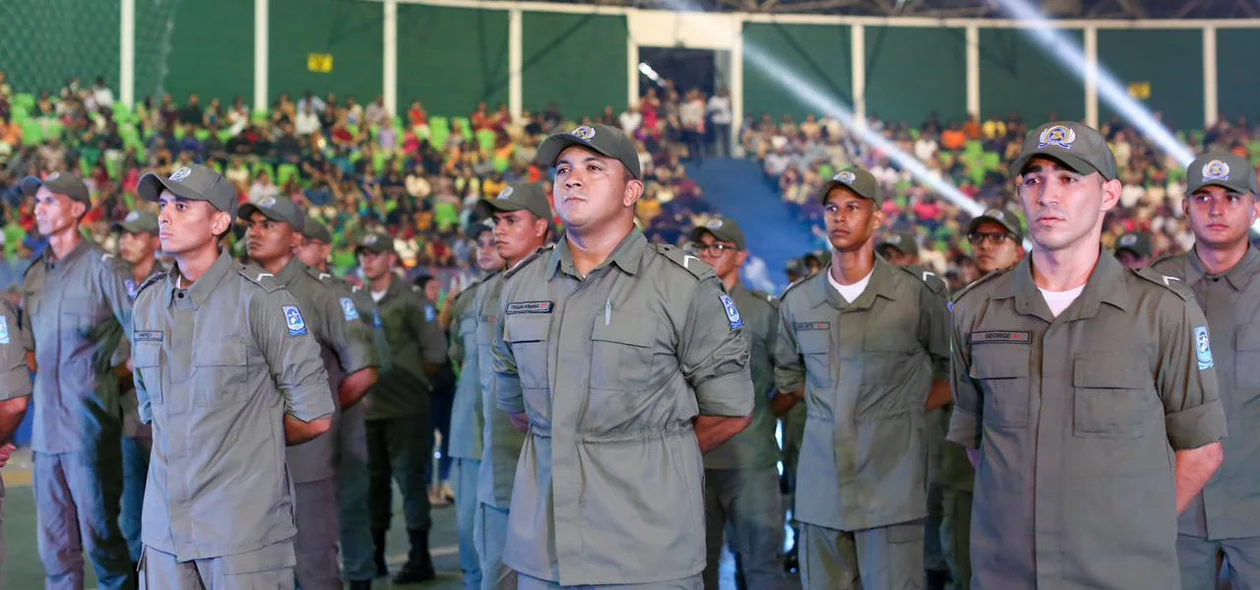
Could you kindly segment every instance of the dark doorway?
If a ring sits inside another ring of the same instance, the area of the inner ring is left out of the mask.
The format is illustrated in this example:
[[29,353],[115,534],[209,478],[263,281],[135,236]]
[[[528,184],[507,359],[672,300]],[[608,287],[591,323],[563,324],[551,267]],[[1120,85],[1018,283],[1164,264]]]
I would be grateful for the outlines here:
[[[683,94],[692,89],[698,89],[707,96],[712,95],[718,85],[726,86],[725,81],[718,81],[718,71],[714,50],[700,49],[649,47],[639,47],[640,67],[640,93],[645,94],[648,88],[656,88],[659,94],[666,80],[673,81],[676,90]],[[655,78],[647,72],[655,73]]]

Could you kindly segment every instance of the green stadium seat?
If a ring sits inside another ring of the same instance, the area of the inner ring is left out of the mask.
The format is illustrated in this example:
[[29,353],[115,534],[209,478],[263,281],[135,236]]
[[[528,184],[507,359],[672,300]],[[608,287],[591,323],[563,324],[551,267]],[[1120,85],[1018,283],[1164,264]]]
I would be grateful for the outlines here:
[[387,157],[385,153],[378,151],[373,153],[373,160],[372,164],[374,170],[377,175],[383,174],[385,170],[387,162]]
[[451,119],[451,129],[453,130],[457,127],[462,131],[465,136],[469,136],[472,131],[472,127],[470,121],[467,117],[455,117]]
[[297,165],[285,163],[287,164],[281,164],[277,169],[277,176],[276,183],[281,186],[285,185],[292,179],[297,179],[300,175]]
[[33,119],[28,119],[21,124],[23,143],[28,144],[38,144],[43,142],[44,138],[43,129],[37,120]]
[[21,126],[29,117],[29,113],[25,107],[13,106],[11,110],[11,119],[14,124]]
[[477,132],[476,137],[481,150],[488,153],[494,149],[496,141],[496,135],[494,131],[490,130],[481,130]]
[[121,169],[121,162],[115,159],[106,159],[105,162],[106,169],[110,179],[116,181],[120,179]]
[[269,114],[268,110],[264,109],[258,109],[253,111],[251,115],[251,121],[255,123],[261,123],[266,122],[269,118]]
[[510,161],[507,157],[495,156],[493,162],[495,171],[501,173],[505,173],[510,166]]
[[194,136],[198,141],[203,142],[209,139],[212,133],[207,129],[203,128],[199,128],[195,131]]
[[434,219],[439,231],[445,232],[459,224],[459,212],[455,204],[447,202],[440,202],[435,204],[434,209]]
[[20,106],[24,108],[29,112],[34,112],[37,104],[36,98],[34,95],[25,93],[20,93],[13,96],[12,106]]
[[186,130],[184,126],[185,125],[177,124],[174,130],[174,137],[176,141],[180,141],[184,138],[186,134]]
[[255,178],[259,176],[261,172],[266,172],[275,184],[277,177],[274,168],[270,163],[262,162],[256,162],[252,169],[252,174]]
[[969,155],[979,156],[984,152],[982,142],[975,140],[968,140],[965,144],[964,152]]
[[1001,157],[997,152],[987,151],[983,155],[983,163],[986,171],[1000,171],[1001,167]]

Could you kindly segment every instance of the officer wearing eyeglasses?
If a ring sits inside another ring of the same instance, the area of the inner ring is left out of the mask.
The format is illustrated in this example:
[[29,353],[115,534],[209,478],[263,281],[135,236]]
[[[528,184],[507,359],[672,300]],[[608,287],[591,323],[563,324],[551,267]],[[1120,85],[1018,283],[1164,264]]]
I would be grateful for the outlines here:
[[969,227],[967,237],[972,246],[975,262],[982,275],[1011,268],[1024,258],[1022,222],[1014,213],[996,208],[990,208],[972,220]]

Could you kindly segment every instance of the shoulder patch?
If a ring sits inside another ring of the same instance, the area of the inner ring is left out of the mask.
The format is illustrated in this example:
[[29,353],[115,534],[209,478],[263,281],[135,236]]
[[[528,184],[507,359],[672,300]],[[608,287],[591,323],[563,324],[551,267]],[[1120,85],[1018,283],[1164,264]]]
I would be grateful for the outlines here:
[[1010,269],[995,271],[981,277],[970,284],[964,287],[954,294],[950,301],[950,310],[952,311],[953,304],[961,300],[962,297],[978,286],[987,282],[995,278],[1003,275],[1010,271]]
[[508,279],[538,259],[544,254],[551,252],[554,248],[554,244],[550,244],[539,249],[521,261],[515,266],[502,272],[504,280]]
[[723,306],[732,331],[738,330],[743,327],[743,322],[736,305],[729,295],[721,294],[719,298]]
[[1207,326],[1195,326],[1193,330],[1194,341],[1199,370],[1202,371],[1212,368],[1214,365]]
[[282,287],[275,279],[274,275],[265,271],[261,268],[253,265],[242,265],[238,267],[238,273],[248,281],[261,287],[268,292],[274,291]]
[[687,254],[680,249],[673,246],[661,244],[657,244],[655,247],[656,252],[689,272],[698,279],[702,280],[712,277],[716,277],[715,271],[708,265],[695,256]]
[[927,285],[930,291],[936,294],[940,294],[946,291],[946,285],[939,275],[933,271],[924,269],[916,266],[904,266],[899,268],[915,277],[917,279]]
[[1166,288],[1179,296],[1182,300],[1189,301],[1194,299],[1194,295],[1188,286],[1185,285],[1183,281],[1176,277],[1162,274],[1148,268],[1134,269],[1130,272],[1152,283]]
[[307,335],[308,331],[303,317],[299,308],[295,305],[282,305],[282,311],[284,316],[289,337],[293,337]]
[[349,322],[361,320],[356,306],[350,297],[339,297],[339,302],[345,321]]

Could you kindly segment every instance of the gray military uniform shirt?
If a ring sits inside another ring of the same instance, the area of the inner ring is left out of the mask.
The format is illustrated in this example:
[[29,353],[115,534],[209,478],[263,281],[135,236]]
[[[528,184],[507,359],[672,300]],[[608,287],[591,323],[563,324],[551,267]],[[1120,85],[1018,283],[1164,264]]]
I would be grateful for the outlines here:
[[317,341],[311,336],[294,296],[260,268],[235,263],[225,249],[215,263],[189,289],[178,286],[178,270],[149,279],[137,297],[132,347],[141,418],[154,426],[154,438],[142,519],[142,541],[147,545],[185,561],[247,552],[290,539],[295,535],[292,483],[285,461],[284,415],[306,422],[330,416],[335,411]]
[[1228,431],[1237,435],[1223,438],[1224,462],[1201,493],[1181,516],[1179,526],[1180,533],[1214,540],[1260,536],[1260,435],[1260,349],[1260,252],[1252,246],[1240,262],[1223,275],[1210,275],[1206,273],[1197,255],[1193,253],[1159,260],[1150,266],[1154,272],[1177,278],[1192,290],[1207,319],[1220,399],[1227,418]]
[[[351,297],[339,295],[332,286],[322,283],[319,274],[294,257],[273,279],[287,289],[297,301],[308,329],[320,346],[321,357],[328,375],[329,398],[334,404],[334,424],[340,417],[339,399],[336,392],[345,376],[379,364],[375,350],[369,343],[355,337],[352,331],[357,325],[362,326],[357,307]],[[287,448],[287,462],[295,483],[306,483],[331,478],[336,475],[336,452],[337,440],[333,429],[310,441]]]
[[63,453],[85,451],[104,441],[116,442],[121,435],[122,419],[118,381],[111,371],[113,354],[130,326],[132,305],[125,283],[132,280],[124,263],[86,238],[62,260],[52,261],[50,249],[30,266],[23,279],[23,307],[30,322],[37,365],[34,388],[35,395],[32,448],[38,453]]
[[348,325],[347,329],[353,339],[372,344],[375,348],[378,370],[384,372],[390,368],[390,355],[378,306],[366,290],[342,278],[312,269],[322,283],[332,288],[342,297],[349,297],[355,305],[360,323]]
[[366,420],[402,418],[428,414],[430,402],[428,398],[431,384],[424,371],[424,363],[436,365],[445,362],[447,355],[447,343],[445,335],[437,321],[437,308],[415,287],[406,285],[401,278],[394,276],[385,294],[377,303],[391,357],[388,370],[381,371],[378,382],[370,391],[366,399]]
[[981,451],[972,518],[972,557],[974,588],[1128,589],[1177,588],[1179,579],[1176,538],[1174,450],[1198,448],[1225,436],[1225,419],[1218,397],[1206,320],[1187,289],[1148,270],[1130,272],[1104,251],[1080,296],[1056,318],[1033,282],[1029,257],[1010,271],[992,274],[960,293],[953,305],[951,378],[955,396],[948,439]]
[[477,292],[483,283],[477,282],[458,294],[452,304],[451,321],[451,339],[450,356],[453,361],[460,364],[460,372],[453,401],[448,452],[452,458],[480,460],[483,452],[483,427],[484,419],[482,393],[480,386],[479,349],[477,345],[477,310],[474,305]]
[[691,577],[705,568],[703,464],[693,426],[696,415],[747,416],[754,406],[746,340],[739,329],[741,319],[709,266],[672,248],[650,246],[641,232],[632,229],[603,264],[584,277],[577,274],[567,240],[562,238],[555,248],[509,271],[500,294],[500,337],[493,350],[496,394],[500,410],[529,415],[530,432],[521,451],[512,499],[504,563],[523,574],[568,585],[649,583]]
[[779,459],[779,448],[775,437],[776,419],[769,409],[769,400],[774,387],[773,353],[778,324],[778,308],[776,302],[737,283],[729,293],[737,308],[743,321],[743,332],[746,338],[750,354],[749,366],[755,394],[755,401],[752,421],[748,427],[717,448],[704,455],[705,469],[752,469],[774,467]]
[[[26,349],[30,334],[24,322],[16,310],[6,300],[0,300],[0,402],[31,395],[33,391],[32,380],[26,360]],[[0,498],[4,497],[4,482],[0,478]],[[3,550],[0,551],[0,561],[3,561]],[[0,539],[0,550],[4,541]]]
[[829,268],[789,289],[781,299],[775,375],[780,392],[805,391],[807,418],[799,459],[796,494],[796,519],[804,523],[847,531],[892,525],[926,517],[928,462],[925,406],[934,379],[947,377],[949,352],[947,301],[917,272],[891,265],[877,256],[868,286],[854,302],[848,304],[828,281]]
[[497,402],[492,348],[499,336],[499,305],[504,273],[499,272],[487,277],[481,284],[475,296],[474,307],[478,316],[477,341],[483,416],[483,450],[478,478],[477,501],[502,510],[510,508],[518,461],[526,435],[513,428],[509,414],[498,409]]
[[[122,433],[124,437],[135,438],[152,438],[151,427],[140,420],[139,413],[139,406],[133,382],[132,387],[122,393],[120,399],[123,415]],[[115,352],[111,365],[116,367],[124,365],[131,356],[131,347],[129,339],[123,338]],[[133,303],[138,292],[139,285],[129,278],[125,282],[128,293]],[[155,265],[151,275],[165,272],[161,265]]]

